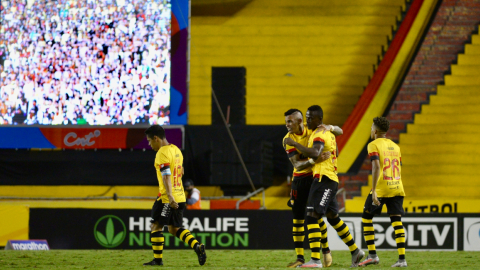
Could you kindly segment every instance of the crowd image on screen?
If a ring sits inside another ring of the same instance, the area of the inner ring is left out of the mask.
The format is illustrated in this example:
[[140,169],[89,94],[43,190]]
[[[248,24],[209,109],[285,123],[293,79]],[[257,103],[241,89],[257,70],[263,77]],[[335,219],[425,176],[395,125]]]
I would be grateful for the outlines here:
[[0,124],[7,125],[67,125],[71,124],[80,125],[169,124],[170,94],[170,31],[171,11],[170,0],[1,0],[0,10],[2,21],[0,28]]

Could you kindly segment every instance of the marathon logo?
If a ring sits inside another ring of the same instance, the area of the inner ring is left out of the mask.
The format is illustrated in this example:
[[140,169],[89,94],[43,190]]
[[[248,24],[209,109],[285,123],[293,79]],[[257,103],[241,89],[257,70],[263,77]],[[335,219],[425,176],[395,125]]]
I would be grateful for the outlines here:
[[9,240],[6,245],[5,250],[50,250],[50,249],[46,240]]

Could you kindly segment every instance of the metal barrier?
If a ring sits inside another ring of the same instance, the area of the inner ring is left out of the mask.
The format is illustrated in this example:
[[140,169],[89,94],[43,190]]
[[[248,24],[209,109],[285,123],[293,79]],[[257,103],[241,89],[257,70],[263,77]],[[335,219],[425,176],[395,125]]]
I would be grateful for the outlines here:
[[345,188],[341,188],[337,191],[336,196],[338,196],[341,192],[343,195],[343,203],[344,207],[339,209],[339,213],[341,213],[345,212],[345,208],[346,194],[346,190]]
[[262,192],[262,205],[260,208],[260,210],[266,210],[265,203],[265,189],[263,188],[261,188],[251,193],[249,193],[245,196],[241,198],[241,199],[237,201],[236,205],[236,209],[238,210],[240,206],[240,203],[247,200],[257,194],[261,192]]

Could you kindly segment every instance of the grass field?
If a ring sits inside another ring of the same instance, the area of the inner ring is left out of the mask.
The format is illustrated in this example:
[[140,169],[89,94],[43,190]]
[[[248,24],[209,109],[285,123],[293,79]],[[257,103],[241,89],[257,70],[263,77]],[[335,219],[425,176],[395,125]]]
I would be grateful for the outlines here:
[[[63,250],[41,251],[10,251],[0,250],[0,269],[30,269],[34,268],[49,269],[144,269],[142,263],[149,261],[153,258],[152,252],[148,250]],[[207,250],[207,264],[202,268],[227,269],[285,269],[287,264],[295,259],[295,251],[281,250]],[[407,261],[410,269],[480,269],[480,252],[407,252]],[[200,267],[194,252],[190,250],[164,250],[164,268],[173,269],[187,269]],[[332,251],[334,262],[331,269],[348,269],[350,265],[350,253],[346,251]],[[381,261],[379,266],[368,266],[369,269],[388,269],[397,259],[397,253],[393,251],[378,251]],[[306,251],[307,259],[310,251]]]

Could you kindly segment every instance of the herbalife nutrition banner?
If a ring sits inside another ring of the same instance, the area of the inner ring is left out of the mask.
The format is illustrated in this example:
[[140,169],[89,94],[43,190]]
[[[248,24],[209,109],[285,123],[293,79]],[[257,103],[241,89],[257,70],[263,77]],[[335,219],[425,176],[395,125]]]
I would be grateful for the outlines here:
[[[30,228],[29,235],[31,239],[47,239],[51,249],[100,249],[104,248],[127,249],[137,249],[150,248],[150,210],[82,209],[42,209],[32,208],[30,212]],[[290,239],[291,229],[289,225],[291,222],[290,213],[285,211],[241,211],[221,210],[197,211],[185,211],[183,227],[187,228],[192,231],[196,238],[210,248],[219,249],[230,249],[234,248],[251,249],[273,249],[290,248],[289,242],[285,243],[286,237]],[[184,243],[167,232],[165,236],[165,246],[169,248],[185,248]]]
[[[150,210],[83,209],[44,209],[32,208],[30,212],[30,239],[47,239],[51,249],[141,249],[150,248]],[[290,211],[235,210],[198,210],[196,211],[186,211],[183,226],[191,231],[197,239],[212,249],[293,249],[292,232],[292,217]],[[412,250],[480,250],[480,218],[473,218],[475,215],[434,215],[410,214],[403,218],[406,234],[406,248]],[[374,224],[377,250],[396,250],[396,244],[389,218],[386,215],[374,218]],[[349,227],[351,233],[359,246],[366,249],[366,245],[363,239],[360,214],[343,214],[342,218]],[[329,245],[332,250],[348,250],[333,228],[328,226]],[[165,235],[165,246],[169,248],[185,248],[184,243],[166,231]],[[308,249],[308,237],[306,237],[304,246]]]

